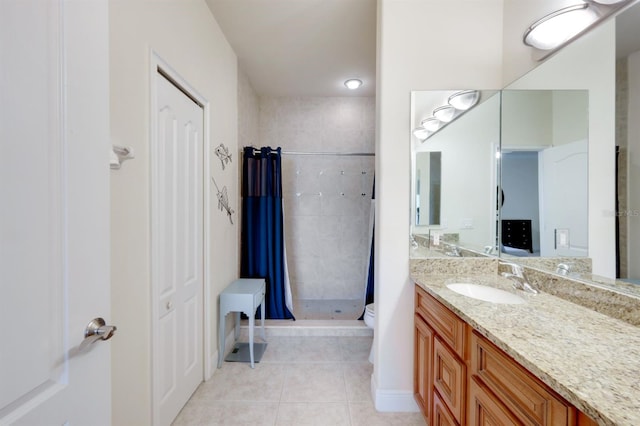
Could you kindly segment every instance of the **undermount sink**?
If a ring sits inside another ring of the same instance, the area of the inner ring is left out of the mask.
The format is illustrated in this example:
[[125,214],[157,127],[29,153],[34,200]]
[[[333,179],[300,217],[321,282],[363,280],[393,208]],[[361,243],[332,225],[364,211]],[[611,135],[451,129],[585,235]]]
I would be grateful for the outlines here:
[[483,285],[467,283],[451,283],[453,284],[446,284],[449,289],[455,292],[468,297],[484,301],[500,304],[522,304],[527,301],[519,296],[509,292],[499,289]]

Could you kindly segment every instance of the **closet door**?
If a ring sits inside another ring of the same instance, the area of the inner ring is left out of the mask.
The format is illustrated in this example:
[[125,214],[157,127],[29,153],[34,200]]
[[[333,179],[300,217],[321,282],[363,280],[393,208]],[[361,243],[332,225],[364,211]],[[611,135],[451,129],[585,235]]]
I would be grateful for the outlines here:
[[203,154],[204,142],[203,131],[204,109],[163,75],[158,74],[156,79],[157,85],[157,136],[152,153],[153,192],[152,211],[152,270],[154,314],[152,327],[154,332],[153,356],[154,425],[170,425],[202,380],[204,375],[203,334],[203,204]]

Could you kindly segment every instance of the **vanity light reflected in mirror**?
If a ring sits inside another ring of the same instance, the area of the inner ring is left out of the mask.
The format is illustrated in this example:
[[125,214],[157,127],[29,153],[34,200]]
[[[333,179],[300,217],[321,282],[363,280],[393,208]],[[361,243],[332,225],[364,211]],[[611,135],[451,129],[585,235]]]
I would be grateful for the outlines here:
[[441,121],[436,118],[432,117],[433,118],[428,118],[421,121],[421,126],[428,131],[432,133],[436,131],[441,127],[442,123]]
[[461,111],[465,111],[469,109],[475,105],[478,101],[481,93],[477,90],[463,90],[455,93],[448,98],[448,103],[456,109]]
[[479,91],[475,90],[464,90],[455,92],[447,98],[447,104],[434,108],[431,116],[421,120],[420,126],[415,128],[412,132],[422,143],[438,131],[463,114],[477,103],[480,96]]
[[428,130],[421,126],[420,126],[416,128],[415,128],[412,133],[417,138],[422,142],[423,142],[429,137],[432,132],[428,131]]
[[447,123],[454,119],[457,112],[455,108],[451,105],[447,105],[436,108],[433,112],[434,117],[442,122]]

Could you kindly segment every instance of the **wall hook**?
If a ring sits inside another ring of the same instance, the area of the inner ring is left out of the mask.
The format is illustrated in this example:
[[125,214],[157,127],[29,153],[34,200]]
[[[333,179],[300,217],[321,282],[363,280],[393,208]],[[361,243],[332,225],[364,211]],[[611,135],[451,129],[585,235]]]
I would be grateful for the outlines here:
[[128,147],[120,146],[116,145],[112,145],[112,149],[110,159],[110,168],[114,170],[120,169],[122,163],[127,160],[135,158],[132,148]]

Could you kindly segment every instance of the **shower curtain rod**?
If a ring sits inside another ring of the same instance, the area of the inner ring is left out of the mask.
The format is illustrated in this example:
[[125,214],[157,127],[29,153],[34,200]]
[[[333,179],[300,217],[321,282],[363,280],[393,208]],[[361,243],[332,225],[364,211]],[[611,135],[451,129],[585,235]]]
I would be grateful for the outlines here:
[[375,156],[375,153],[359,152],[313,152],[291,151],[282,151],[282,154],[291,155],[316,155],[339,156]]
[[[315,155],[338,156],[375,156],[375,153],[361,152],[314,152],[292,151],[281,151],[281,154],[288,155]],[[260,152],[260,150],[254,148],[254,152]]]

